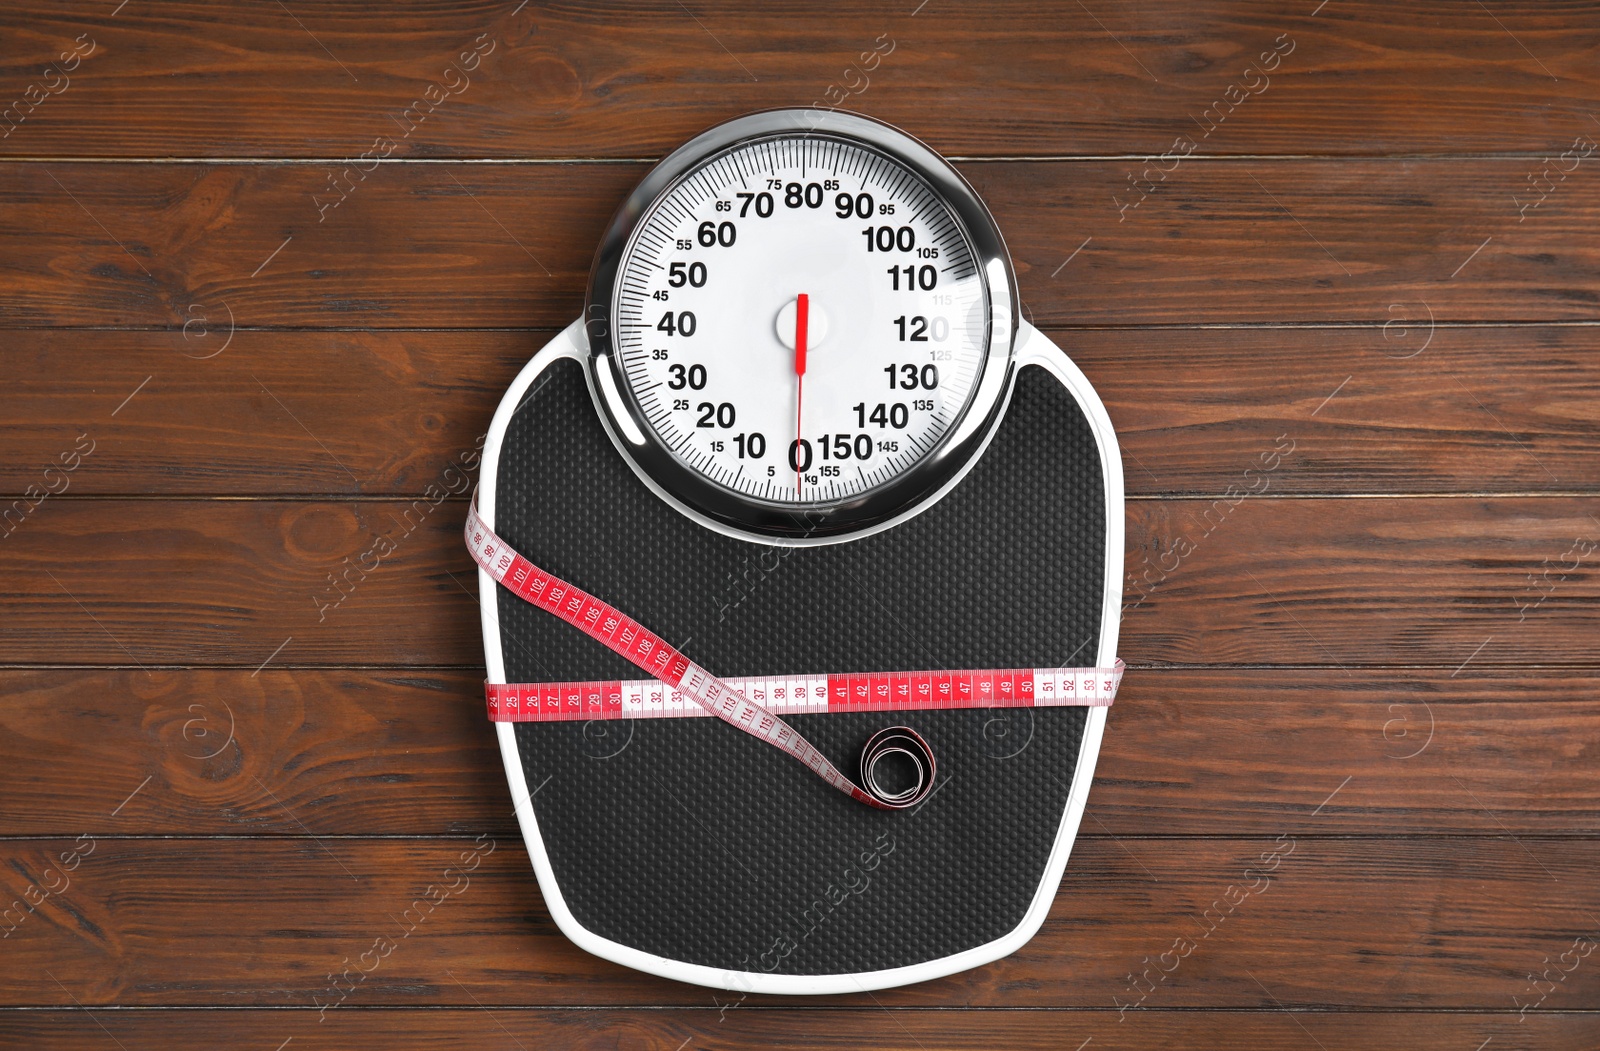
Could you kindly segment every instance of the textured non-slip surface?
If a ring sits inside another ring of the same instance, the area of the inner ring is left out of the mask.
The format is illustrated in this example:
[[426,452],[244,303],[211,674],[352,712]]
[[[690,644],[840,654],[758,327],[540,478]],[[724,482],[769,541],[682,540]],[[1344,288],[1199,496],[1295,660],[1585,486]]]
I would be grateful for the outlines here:
[[[1086,714],[1082,709],[805,716],[793,722],[840,766],[853,772],[859,747],[873,731],[899,721],[924,733],[940,762],[937,790],[914,812],[886,813],[855,804],[770,747],[713,721],[517,725],[517,738],[544,845],[568,909],[593,934],[667,958],[720,968],[793,974],[860,973],[937,959],[993,941],[1016,928],[1036,893],[1065,808]],[[578,363],[565,359],[548,368],[508,427],[495,479],[495,530],[531,560],[635,616],[715,673],[726,675],[1093,664],[1097,653],[1104,573],[1104,486],[1094,434],[1069,393],[1041,368],[1023,369],[997,438],[975,469],[940,503],[907,523],[864,540],[796,551],[746,543],[703,529],[654,498],[623,463],[599,425]],[[636,677],[637,671],[597,643],[502,589],[497,601],[507,678],[516,682]]]

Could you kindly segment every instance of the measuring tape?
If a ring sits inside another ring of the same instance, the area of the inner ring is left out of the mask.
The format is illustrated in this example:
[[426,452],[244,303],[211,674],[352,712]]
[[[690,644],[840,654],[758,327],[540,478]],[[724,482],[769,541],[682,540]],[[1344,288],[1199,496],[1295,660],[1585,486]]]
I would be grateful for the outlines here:
[[[922,801],[932,788],[937,766],[927,742],[913,729],[899,725],[877,732],[862,749],[859,786],[772,710],[793,714],[850,711],[887,711],[993,707],[1110,706],[1124,670],[1120,659],[1112,668],[923,672],[719,679],[616,608],[536,566],[504,542],[478,516],[475,498],[467,517],[464,537],[477,564],[517,596],[573,625],[650,674],[654,680],[537,684],[485,684],[490,718],[503,723],[713,715],[799,759],[827,783],[861,803],[883,809],[904,809]],[[879,761],[892,754],[907,757],[916,773],[911,788],[888,790],[879,785],[875,772]]]
[[[1111,706],[1123,669],[1120,661],[1111,669],[1080,668],[965,671],[932,671],[803,676],[724,677],[723,684],[773,713],[789,715],[853,712],[1026,707]],[[486,685],[489,719],[498,722],[545,722],[694,717],[708,717],[713,714],[659,679]]]

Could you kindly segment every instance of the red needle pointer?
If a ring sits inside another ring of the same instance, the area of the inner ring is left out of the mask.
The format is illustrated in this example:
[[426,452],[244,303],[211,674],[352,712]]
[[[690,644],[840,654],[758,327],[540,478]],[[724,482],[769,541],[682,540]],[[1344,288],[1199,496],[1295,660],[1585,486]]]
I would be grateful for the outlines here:
[[803,381],[806,370],[807,352],[807,337],[809,306],[809,298],[807,294],[797,294],[796,307],[795,359],[794,364],[797,380],[797,417],[794,462],[797,466],[797,494],[802,490],[802,473],[799,469],[802,436],[803,404]]

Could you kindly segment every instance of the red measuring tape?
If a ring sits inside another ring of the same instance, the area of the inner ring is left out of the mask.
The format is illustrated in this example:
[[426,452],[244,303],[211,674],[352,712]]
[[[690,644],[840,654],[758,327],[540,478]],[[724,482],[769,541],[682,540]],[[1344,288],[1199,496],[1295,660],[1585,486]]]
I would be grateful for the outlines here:
[[[1122,671],[1121,663],[1110,669],[1044,669],[901,672],[802,676],[723,677],[725,686],[775,713],[791,715],[871,711],[935,710],[1019,707],[1110,706]],[[486,684],[489,719],[498,722],[541,722],[698,717],[714,714],[659,679]]]
[[[719,679],[624,613],[536,566],[504,542],[478,516],[474,498],[464,527],[467,545],[478,565],[514,594],[571,624],[650,674],[653,680],[531,684],[485,684],[490,718],[498,723],[715,716],[795,757],[830,785],[865,804],[884,809],[903,809],[922,801],[932,788],[937,766],[927,742],[912,728],[897,725],[878,732],[863,747],[860,764],[861,787],[838,770],[826,756],[776,714],[1058,706],[1110,706],[1124,670],[1119,659],[1112,668],[1083,668],[884,673]],[[881,758],[904,755],[914,767],[915,778],[909,789],[885,790],[874,772]]]

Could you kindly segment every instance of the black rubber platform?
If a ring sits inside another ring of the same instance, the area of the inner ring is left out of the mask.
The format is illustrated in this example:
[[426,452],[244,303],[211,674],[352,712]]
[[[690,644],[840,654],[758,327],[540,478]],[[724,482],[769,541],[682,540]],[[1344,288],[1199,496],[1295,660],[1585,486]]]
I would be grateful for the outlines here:
[[[1079,708],[799,716],[791,722],[853,776],[861,743],[883,725],[911,724],[929,740],[939,763],[938,789],[914,812],[883,812],[855,803],[773,748],[712,719],[516,725],[517,740],[544,845],[567,906],[582,925],[598,936],[671,959],[725,969],[784,974],[851,974],[916,964],[989,943],[1017,928],[1039,885],[1064,811],[1087,712]],[[1092,665],[1097,657],[1104,571],[1104,483],[1093,432],[1069,392],[1041,368],[1024,368],[997,438],[971,474],[933,509],[876,537],[819,548],[780,549],[733,540],[699,527],[661,502],[636,479],[604,434],[576,361],[562,360],[546,371],[506,432],[496,478],[495,531],[532,561],[628,612],[718,675]],[[563,622],[500,589],[497,606],[508,682],[640,678],[638,670]]]

